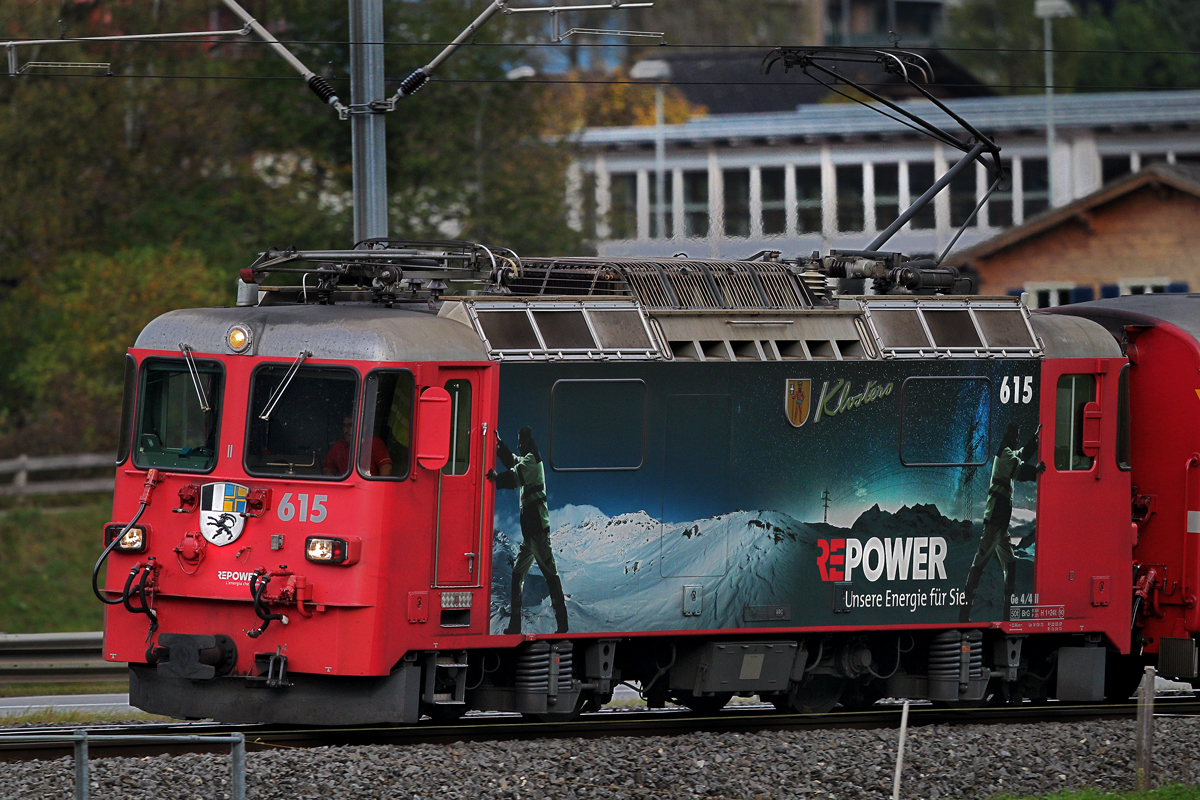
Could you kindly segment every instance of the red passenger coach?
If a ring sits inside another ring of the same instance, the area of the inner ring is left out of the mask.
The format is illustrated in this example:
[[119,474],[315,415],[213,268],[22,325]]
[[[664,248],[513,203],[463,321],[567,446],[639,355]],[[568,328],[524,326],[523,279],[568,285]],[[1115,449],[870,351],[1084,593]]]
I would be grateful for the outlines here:
[[1105,300],[1057,309],[1059,313],[1089,319],[1104,325],[1121,344],[1129,362],[1119,375],[1119,392],[1131,411],[1126,427],[1118,432],[1118,465],[1131,476],[1133,558],[1131,566],[1135,610],[1135,650],[1157,655],[1160,671],[1190,680],[1197,676],[1196,636],[1200,629],[1200,438],[1200,296],[1151,294]]
[[[924,698],[951,705],[1048,697],[1084,701],[1126,698],[1150,653],[1168,674],[1195,678],[1200,515],[1200,447],[1191,409],[1199,350],[1183,306],[1097,305],[1032,316],[1017,299],[898,293],[853,297],[830,294],[828,276],[849,274],[843,260],[528,259],[475,244],[383,242],[355,251],[269,252],[241,277],[237,308],[177,310],[152,321],[129,352],[114,517],[105,530],[105,658],[130,663],[132,704],[157,714],[236,721],[339,724],[449,719],[476,708],[563,719],[606,702],[619,682],[636,682],[648,702],[715,712],[733,695],[758,695],[792,712],[862,706],[886,696]],[[876,270],[876,289],[950,274],[853,256],[856,271]],[[300,287],[268,285],[272,270],[306,273]]]

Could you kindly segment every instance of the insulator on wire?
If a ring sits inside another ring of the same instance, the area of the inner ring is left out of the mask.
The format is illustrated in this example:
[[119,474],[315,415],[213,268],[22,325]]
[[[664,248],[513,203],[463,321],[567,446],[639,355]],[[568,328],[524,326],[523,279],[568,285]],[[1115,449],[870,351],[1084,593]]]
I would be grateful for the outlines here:
[[312,91],[324,102],[331,105],[337,104],[339,99],[333,87],[321,76],[314,74],[308,78],[307,84]]
[[420,67],[401,82],[398,92],[400,97],[406,97],[413,94],[425,85],[429,81],[429,76]]

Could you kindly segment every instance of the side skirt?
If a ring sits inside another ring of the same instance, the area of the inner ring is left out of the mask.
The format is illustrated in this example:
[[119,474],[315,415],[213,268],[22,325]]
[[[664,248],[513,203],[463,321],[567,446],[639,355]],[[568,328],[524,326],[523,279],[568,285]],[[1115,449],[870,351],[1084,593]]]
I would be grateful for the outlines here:
[[387,676],[377,677],[323,676],[289,673],[288,678],[292,685],[285,688],[272,689],[248,684],[244,677],[228,677],[199,681],[160,676],[154,666],[130,666],[130,704],[150,713],[181,718],[211,718],[220,722],[277,724],[344,725],[395,723],[411,724],[420,721],[420,667],[406,664]]

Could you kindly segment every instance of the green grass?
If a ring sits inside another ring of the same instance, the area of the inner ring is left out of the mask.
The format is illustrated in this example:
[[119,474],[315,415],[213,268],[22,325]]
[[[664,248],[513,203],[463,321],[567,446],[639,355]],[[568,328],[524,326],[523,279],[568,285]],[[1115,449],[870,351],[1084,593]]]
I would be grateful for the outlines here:
[[109,712],[103,713],[68,711],[48,709],[22,714],[7,715],[0,717],[0,726],[6,727],[22,724],[51,725],[92,725],[119,722],[178,722],[173,718],[150,714],[141,711],[127,712]]
[[102,549],[102,526],[111,519],[111,499],[78,507],[53,511],[36,507],[13,508],[0,515],[0,585],[0,628],[7,633],[66,632],[100,630],[104,611],[90,589],[91,568]]
[[[1041,796],[1037,798],[1024,798],[1020,800],[1200,800],[1200,787],[1179,785],[1173,785],[1145,792],[1110,793],[1093,790],[1088,790],[1081,792],[1064,792]],[[996,797],[992,800],[1018,800],[1016,796],[1005,795]]]
[[16,683],[0,683],[0,697],[5,698],[60,695],[108,694],[126,693],[129,687],[128,681],[94,681],[92,682],[76,682]]

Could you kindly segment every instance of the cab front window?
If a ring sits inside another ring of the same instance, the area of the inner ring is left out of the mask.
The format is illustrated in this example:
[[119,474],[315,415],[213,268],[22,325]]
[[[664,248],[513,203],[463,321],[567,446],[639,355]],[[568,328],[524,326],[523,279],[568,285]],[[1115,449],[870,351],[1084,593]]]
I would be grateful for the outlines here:
[[249,424],[247,430],[245,465],[248,474],[266,476],[289,476],[319,478],[345,478],[353,465],[353,454],[358,376],[354,370],[334,367],[301,367],[289,378],[289,365],[273,364],[260,367],[252,377]]
[[153,359],[146,362],[143,368],[133,459],[135,466],[175,471],[208,472],[215,466],[219,426],[219,414],[222,395],[222,368],[218,362],[199,360],[195,361],[196,373],[192,373],[184,360]]

